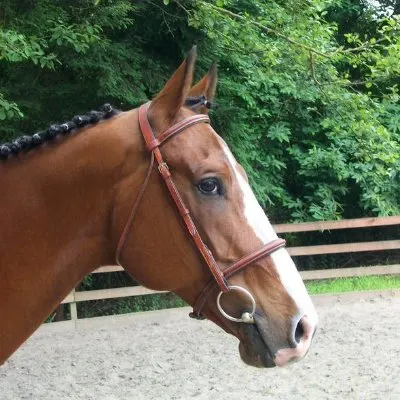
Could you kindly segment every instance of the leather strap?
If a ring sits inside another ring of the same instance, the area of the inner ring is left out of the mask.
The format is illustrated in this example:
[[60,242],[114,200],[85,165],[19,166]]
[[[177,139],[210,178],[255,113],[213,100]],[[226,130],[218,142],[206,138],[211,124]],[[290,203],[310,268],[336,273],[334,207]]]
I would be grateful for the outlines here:
[[[139,108],[139,122],[144,139],[146,143],[146,147],[152,151],[155,157],[158,167],[160,173],[165,182],[173,200],[174,201],[187,229],[195,244],[208,266],[221,291],[225,292],[229,292],[229,286],[222,273],[211,252],[205,244],[200,236],[192,219],[189,211],[185,205],[173,181],[167,165],[164,160],[156,142],[156,140],[146,114],[150,103],[146,103]],[[204,115],[194,115],[179,122],[160,135],[162,142],[173,136],[175,134],[181,132],[188,127],[201,122],[209,122],[209,118]]]
[[200,122],[210,123],[208,116],[204,115],[195,115],[185,119],[173,126],[163,133],[146,145],[146,149],[150,151],[159,146],[163,143],[168,139],[174,135],[181,132],[191,126],[196,124]]
[[258,261],[258,260],[271,254],[280,248],[285,247],[286,243],[285,239],[278,238],[266,244],[258,250],[250,254],[243,257],[237,261],[229,267],[224,271],[224,276],[227,278],[235,274],[251,263]]
[[138,207],[143,196],[151,175],[153,169],[154,163],[154,156],[152,153],[148,169],[147,170],[146,176],[135,202],[128,219],[126,223],[117,245],[116,254],[115,259],[116,257],[116,264],[121,266],[120,259],[122,251],[126,241],[127,236],[130,230],[135,215]]
[[155,136],[148,120],[147,111],[151,103],[149,102],[139,107],[139,122],[146,144],[146,149],[149,151],[153,151],[155,148],[160,146],[161,144],[174,135],[183,131],[189,127],[196,124],[200,122],[210,123],[210,120],[208,116],[204,114],[195,115],[188,117],[172,126],[162,133],[155,137]]
[[[277,250],[286,246],[286,240],[279,238],[268,243],[258,250],[243,257],[224,270],[223,274],[226,279],[235,274],[246,267],[250,264],[255,262],[264,257],[268,256]],[[204,319],[201,312],[208,298],[216,287],[215,285],[215,281],[211,280],[204,288],[198,297],[195,304],[193,308],[193,312],[189,313],[190,317],[197,319]]]

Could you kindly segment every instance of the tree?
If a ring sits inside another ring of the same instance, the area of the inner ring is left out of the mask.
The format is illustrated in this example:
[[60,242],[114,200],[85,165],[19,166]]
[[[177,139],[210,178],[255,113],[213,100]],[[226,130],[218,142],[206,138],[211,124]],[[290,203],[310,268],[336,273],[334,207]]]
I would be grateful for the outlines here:
[[[399,64],[399,21],[395,18],[379,19],[368,8],[364,8],[364,18],[376,19],[376,29],[366,35],[362,32],[341,32],[347,43],[341,44],[338,37],[339,25],[326,20],[330,4],[317,1],[305,3],[301,1],[279,2],[218,1],[216,5],[199,0],[197,11],[189,13],[190,23],[212,38],[225,62],[230,55],[232,62],[228,64],[230,78],[226,85],[232,114],[227,113],[225,130],[230,132],[228,138],[249,172],[260,199],[285,206],[284,218],[307,219],[329,219],[374,213],[382,215],[399,213],[399,138],[396,119],[388,121],[388,110],[398,107],[397,80]],[[353,77],[349,68],[357,69],[358,75]],[[382,91],[382,82],[389,83]]]
[[356,216],[398,214],[400,201],[399,169],[400,111],[398,88],[400,49],[399,20],[396,15],[385,15],[365,1],[341,0],[286,1],[228,0],[205,1],[197,0],[132,2],[127,0],[63,1],[37,0],[33,2],[5,0],[0,8],[0,103],[1,133],[4,138],[70,118],[75,113],[85,111],[107,101],[123,109],[134,107],[152,97],[193,44],[198,43],[200,56],[198,74],[204,73],[214,59],[219,60],[220,78],[217,100],[218,106],[212,117],[217,130],[224,136],[247,171],[259,199],[275,220],[331,219]]

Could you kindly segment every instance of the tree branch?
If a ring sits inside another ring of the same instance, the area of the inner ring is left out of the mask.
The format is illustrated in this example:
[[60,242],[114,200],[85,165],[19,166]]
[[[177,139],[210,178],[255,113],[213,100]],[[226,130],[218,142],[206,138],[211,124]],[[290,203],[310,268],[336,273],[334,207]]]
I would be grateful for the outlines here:
[[215,6],[205,1],[201,0],[200,3],[205,6],[230,16],[233,18],[248,22],[255,26],[256,26],[265,32],[272,34],[286,41],[291,44],[304,49],[325,58],[331,58],[331,55],[318,51],[309,46],[302,43],[298,42],[278,31],[251,19],[247,19],[247,18],[241,15],[232,12],[223,8]]
[[310,50],[310,58],[309,56],[310,64],[310,68],[312,76],[313,79],[316,84],[320,87],[321,87],[321,82],[319,82],[316,76],[315,69],[315,67],[313,54]]

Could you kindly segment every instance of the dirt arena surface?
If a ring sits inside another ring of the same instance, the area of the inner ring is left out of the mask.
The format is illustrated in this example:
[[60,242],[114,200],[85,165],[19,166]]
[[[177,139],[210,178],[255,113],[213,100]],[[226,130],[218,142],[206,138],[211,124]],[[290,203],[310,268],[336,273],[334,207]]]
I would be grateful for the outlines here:
[[320,326],[309,354],[303,361],[282,369],[257,369],[244,365],[239,358],[236,339],[227,335],[209,322],[194,321],[187,317],[188,309],[183,309],[79,321],[76,328],[71,324],[52,328],[40,328],[0,369],[0,400],[33,399],[44,400],[81,399],[89,400],[172,399],[252,400],[267,399],[298,400],[346,399],[369,400],[400,400],[400,290],[389,294],[315,298],[320,317]]

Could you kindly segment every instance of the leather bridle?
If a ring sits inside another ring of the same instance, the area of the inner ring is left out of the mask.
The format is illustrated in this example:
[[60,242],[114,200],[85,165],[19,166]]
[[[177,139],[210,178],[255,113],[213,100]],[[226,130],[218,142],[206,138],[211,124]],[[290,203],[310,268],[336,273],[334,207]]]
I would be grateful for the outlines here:
[[[204,114],[198,114],[188,117],[177,123],[156,137],[150,125],[147,114],[150,103],[146,103],[139,108],[139,124],[147,149],[151,154],[151,158],[146,176],[118,243],[116,253],[116,263],[120,265],[120,257],[129,231],[138,207],[147,186],[154,164],[154,159],[157,163],[158,170],[164,181],[186,227],[188,232],[207,265],[213,277],[200,293],[190,316],[197,319],[205,319],[201,312],[208,298],[217,285],[220,290],[217,300],[217,305],[222,315],[232,321],[250,323],[254,323],[253,316],[255,312],[256,304],[252,295],[248,290],[238,286],[229,286],[227,279],[240,271],[250,264],[270,255],[277,250],[285,246],[285,240],[278,238],[266,244],[258,250],[241,258],[223,271],[219,267],[212,253],[202,239],[178,190],[174,183],[168,167],[163,158],[159,147],[168,139],[197,123],[210,123],[209,117]],[[241,318],[235,318],[227,314],[223,309],[220,303],[221,295],[233,290],[240,291],[250,299],[252,304],[251,312],[244,312]]]

